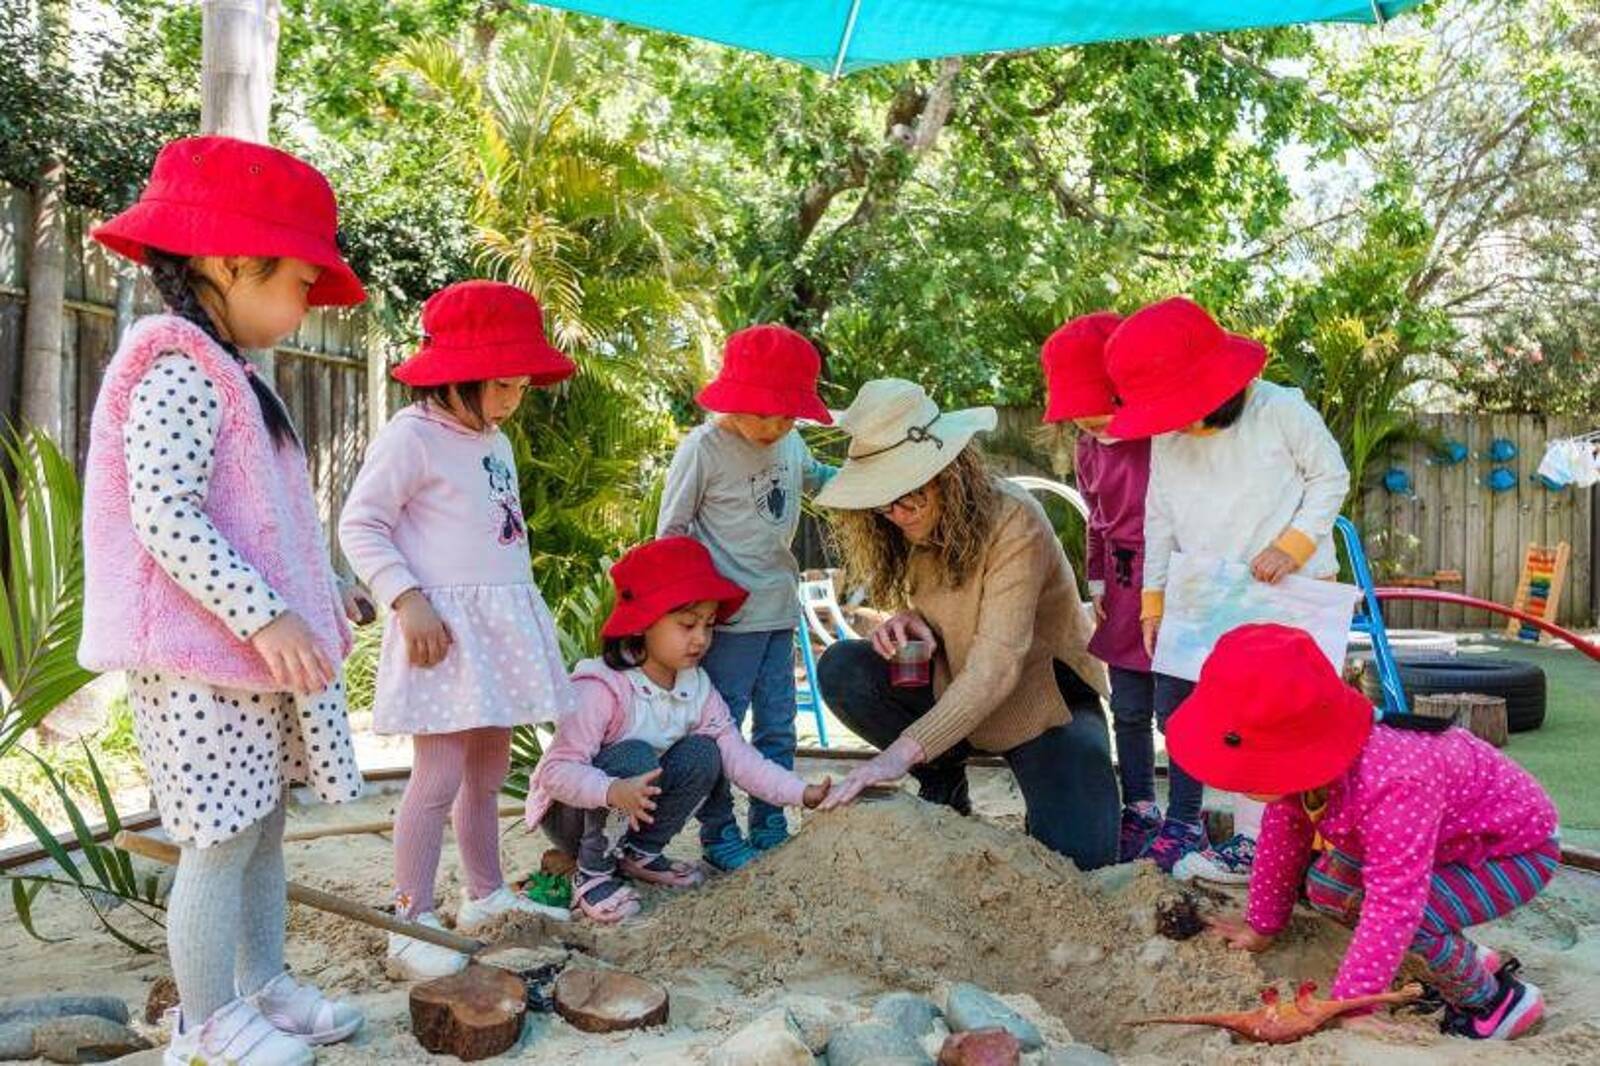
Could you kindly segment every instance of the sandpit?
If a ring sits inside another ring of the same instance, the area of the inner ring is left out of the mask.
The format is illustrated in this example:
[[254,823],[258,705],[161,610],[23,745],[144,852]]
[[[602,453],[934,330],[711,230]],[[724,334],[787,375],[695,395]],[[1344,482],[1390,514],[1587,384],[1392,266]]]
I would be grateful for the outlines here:
[[[1126,867],[1087,875],[1017,832],[1009,791],[974,776],[985,817],[964,818],[903,795],[805,819],[792,841],[750,867],[689,893],[650,892],[642,920],[621,930],[571,926],[566,943],[508,953],[530,965],[545,961],[596,960],[655,978],[672,993],[672,1016],[666,1028],[601,1036],[580,1033],[552,1015],[532,1015],[525,1037],[507,1058],[572,1065],[708,1063],[733,1032],[775,1006],[820,1026],[857,1021],[886,990],[911,990],[941,1002],[951,982],[971,981],[1001,995],[1056,1042],[1087,1041],[1130,1064],[1213,1063],[1456,1063],[1571,1064],[1600,1062],[1600,887],[1587,876],[1566,872],[1536,904],[1482,931],[1481,940],[1520,955],[1527,976],[1546,989],[1552,1010],[1542,1032],[1510,1045],[1483,1046],[1439,1037],[1430,1020],[1417,1020],[1383,1041],[1347,1031],[1326,1032],[1285,1049],[1233,1045],[1225,1034],[1189,1029],[1136,1029],[1123,1023],[1144,1014],[1251,1007],[1263,982],[1310,976],[1328,982],[1342,950],[1345,933],[1308,912],[1276,948],[1262,957],[1234,953],[1203,937],[1176,943],[1155,933],[1156,903],[1174,888],[1152,870]],[[408,1031],[405,990],[383,977],[384,934],[297,906],[290,913],[289,959],[297,971],[357,1001],[370,1020],[357,1042],[321,1050],[323,1063],[430,1062]],[[151,979],[167,970],[162,955],[136,957],[95,934],[82,933],[70,952],[32,942],[13,923],[0,932],[0,951],[16,973],[29,975],[22,992],[97,989],[122,995],[137,1008]],[[289,848],[291,877],[376,905],[384,902],[392,857],[387,839],[369,835],[317,841]],[[536,863],[545,838],[515,830],[505,837],[509,871]],[[75,905],[65,897],[37,909],[48,933],[83,930]],[[340,809],[306,808],[312,817],[356,821],[380,816],[392,795]],[[441,877],[441,901],[453,901],[459,882],[451,847]],[[693,856],[693,832],[676,842],[679,855]],[[502,935],[531,943],[531,930],[507,927]]]

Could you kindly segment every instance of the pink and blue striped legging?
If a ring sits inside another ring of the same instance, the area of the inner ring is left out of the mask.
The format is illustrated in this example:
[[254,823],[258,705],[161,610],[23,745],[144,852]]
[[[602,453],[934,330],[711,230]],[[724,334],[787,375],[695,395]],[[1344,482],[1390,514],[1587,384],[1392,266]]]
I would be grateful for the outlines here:
[[[1491,859],[1477,868],[1451,863],[1434,869],[1426,909],[1409,948],[1422,959],[1444,1000],[1459,1007],[1472,1008],[1486,1004],[1497,991],[1496,977],[1480,964],[1476,947],[1462,932],[1465,928],[1498,918],[1531,900],[1549,883],[1560,860],[1559,843],[1553,838],[1531,852]],[[1307,896],[1312,907],[1352,927],[1359,915],[1363,891],[1360,861],[1335,849],[1322,856],[1308,873]]]
[[502,885],[503,877],[498,848],[498,793],[509,769],[511,730],[507,728],[479,728],[455,732],[413,736],[413,770],[396,816],[394,834],[397,913],[408,917],[433,911],[435,904],[435,883],[446,817],[451,815],[470,895],[476,899],[490,894]]

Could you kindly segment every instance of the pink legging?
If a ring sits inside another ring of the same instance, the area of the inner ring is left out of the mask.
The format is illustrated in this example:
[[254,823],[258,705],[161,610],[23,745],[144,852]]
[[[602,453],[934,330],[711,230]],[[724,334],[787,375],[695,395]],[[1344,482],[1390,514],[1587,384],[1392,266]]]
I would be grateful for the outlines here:
[[456,732],[413,736],[413,770],[395,819],[396,912],[409,917],[432,911],[435,905],[434,883],[441,852],[445,817],[451,815],[471,897],[483,898],[504,884],[498,849],[498,792],[509,769],[511,730],[506,728],[480,728]]

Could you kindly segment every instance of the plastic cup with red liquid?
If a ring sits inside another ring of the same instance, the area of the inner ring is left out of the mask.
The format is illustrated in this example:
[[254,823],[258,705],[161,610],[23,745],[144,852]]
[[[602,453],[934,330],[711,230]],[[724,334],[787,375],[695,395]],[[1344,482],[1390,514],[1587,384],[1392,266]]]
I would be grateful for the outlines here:
[[920,640],[908,640],[897,646],[890,664],[890,680],[893,687],[920,687],[930,684],[932,648],[928,642]]

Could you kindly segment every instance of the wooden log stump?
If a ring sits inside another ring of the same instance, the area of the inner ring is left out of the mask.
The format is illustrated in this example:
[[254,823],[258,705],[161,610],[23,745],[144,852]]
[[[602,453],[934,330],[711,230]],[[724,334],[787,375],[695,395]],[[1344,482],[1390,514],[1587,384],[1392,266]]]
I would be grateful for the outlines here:
[[424,1048],[433,1054],[449,1054],[467,1062],[498,1055],[513,1047],[520,1037],[526,1006],[526,991],[519,977],[499,967],[470,964],[461,973],[417,984],[411,989],[409,999],[413,1035]]
[[1472,693],[1425,695],[1414,697],[1413,710],[1418,716],[1447,718],[1498,748],[1506,746],[1508,739],[1508,724],[1506,702],[1504,698]]
[[669,1007],[667,990],[652,982],[621,971],[573,968],[565,971],[556,980],[554,995],[556,1011],[574,1027],[585,1032],[602,1033],[665,1024]]

